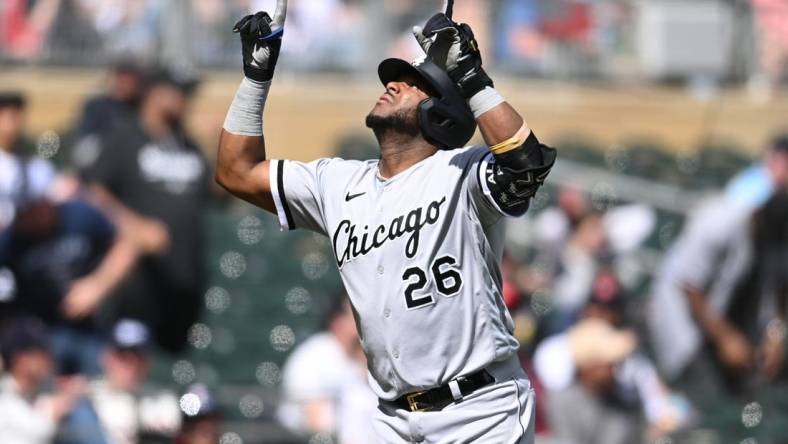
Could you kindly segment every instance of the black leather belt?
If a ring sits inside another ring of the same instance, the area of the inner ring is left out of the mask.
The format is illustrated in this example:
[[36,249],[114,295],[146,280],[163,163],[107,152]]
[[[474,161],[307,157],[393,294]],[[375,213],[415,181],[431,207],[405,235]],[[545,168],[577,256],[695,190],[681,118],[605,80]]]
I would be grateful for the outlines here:
[[[455,400],[448,382],[447,384],[427,390],[406,394],[390,402],[397,407],[413,412],[418,412],[439,411],[455,401]],[[484,369],[477,372],[464,376],[459,377],[455,379],[462,396],[466,396],[477,390],[494,382],[496,380]]]

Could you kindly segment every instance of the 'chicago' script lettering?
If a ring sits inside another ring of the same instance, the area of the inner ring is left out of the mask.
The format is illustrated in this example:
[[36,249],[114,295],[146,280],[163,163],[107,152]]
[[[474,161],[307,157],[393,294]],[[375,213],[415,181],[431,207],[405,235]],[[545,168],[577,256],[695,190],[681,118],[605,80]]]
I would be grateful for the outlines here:
[[357,233],[357,226],[348,220],[342,220],[338,225],[333,237],[333,249],[337,260],[337,264],[340,268],[346,263],[356,258],[367,254],[374,249],[382,247],[387,241],[394,240],[409,234],[405,249],[405,254],[408,259],[415,257],[419,247],[420,232],[425,226],[435,224],[440,217],[441,207],[446,202],[446,196],[439,201],[434,201],[425,208],[417,208],[404,215],[395,218],[388,224],[382,224],[370,232],[369,226],[364,226],[360,233]]

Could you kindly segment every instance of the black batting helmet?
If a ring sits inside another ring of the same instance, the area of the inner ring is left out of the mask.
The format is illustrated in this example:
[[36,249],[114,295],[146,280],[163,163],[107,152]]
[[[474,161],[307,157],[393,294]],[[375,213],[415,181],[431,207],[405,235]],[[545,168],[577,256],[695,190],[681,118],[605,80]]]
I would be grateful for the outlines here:
[[408,74],[413,75],[424,80],[433,90],[435,95],[421,102],[418,107],[418,119],[423,137],[429,142],[441,149],[452,149],[464,146],[473,135],[476,129],[476,123],[475,118],[469,106],[457,87],[445,71],[428,59],[418,60],[411,64],[404,60],[393,58],[389,58],[380,63],[378,70],[379,77],[384,86],[391,81],[396,81]]

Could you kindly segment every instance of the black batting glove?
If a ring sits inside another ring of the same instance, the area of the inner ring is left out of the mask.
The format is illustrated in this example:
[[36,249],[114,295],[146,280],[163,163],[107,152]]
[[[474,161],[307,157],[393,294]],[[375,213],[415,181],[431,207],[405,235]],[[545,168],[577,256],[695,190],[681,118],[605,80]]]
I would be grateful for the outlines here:
[[469,25],[456,23],[444,13],[438,13],[428,20],[424,27],[413,27],[413,33],[417,40],[432,61],[445,69],[448,74],[457,84],[464,96],[468,99],[488,86],[493,86],[493,81],[486,73],[482,67],[482,59],[480,51],[472,30]]
[[241,19],[233,28],[233,32],[238,33],[241,38],[244,74],[249,79],[261,82],[266,82],[272,79],[281,48],[283,30],[283,26],[275,26],[274,20],[265,12],[259,12],[253,15],[248,15]]

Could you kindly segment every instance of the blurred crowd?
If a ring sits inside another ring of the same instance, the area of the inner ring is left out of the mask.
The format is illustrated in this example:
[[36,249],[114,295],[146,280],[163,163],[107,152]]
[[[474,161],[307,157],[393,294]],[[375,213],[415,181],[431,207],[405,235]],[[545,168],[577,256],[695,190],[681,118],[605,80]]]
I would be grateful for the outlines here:
[[[504,296],[515,317],[522,346],[522,361],[538,389],[539,427],[557,443],[617,443],[652,442],[668,438],[681,442],[744,442],[748,438],[771,443],[786,443],[788,380],[785,363],[788,292],[788,136],[776,137],[761,160],[733,177],[725,188],[709,193],[692,207],[680,232],[653,266],[639,264],[636,256],[655,233],[657,214],[645,205],[624,205],[601,208],[582,192],[566,186],[558,190],[557,204],[513,225],[504,271],[505,279]],[[644,286],[634,270],[646,268],[651,276]]]
[[[27,100],[20,92],[0,91],[0,352],[0,431],[3,442],[26,443],[217,443],[223,419],[217,398],[206,386],[190,386],[180,394],[169,385],[155,383],[148,378],[154,359],[162,354],[183,355],[189,330],[200,317],[205,281],[202,266],[205,255],[203,221],[209,200],[213,198],[210,167],[182,124],[199,81],[181,72],[122,61],[111,68],[105,91],[85,101],[68,134],[57,166],[40,156],[23,135]],[[330,303],[319,333],[299,345],[282,369],[281,404],[276,417],[294,437],[319,435],[348,444],[366,444],[368,419],[377,402],[366,382],[366,366],[348,301],[339,295]]]
[[[654,21],[670,17],[674,8],[685,8],[687,20],[705,21],[704,14],[722,17],[716,28],[698,28],[699,33],[720,32],[720,41],[704,50],[712,53],[727,45],[724,38],[728,28],[733,36],[730,52],[718,55],[726,62],[715,64],[716,78],[746,80],[765,87],[784,78],[788,44],[788,10],[781,0],[711,0],[702,2],[700,14],[693,0],[652,1],[665,3],[665,8],[642,8],[643,3],[632,0],[509,0],[484,1],[457,0],[456,16],[473,24],[489,60],[499,69],[518,74],[567,78],[616,77],[631,75],[633,66],[643,54],[661,46],[666,53],[679,53],[682,48],[667,41],[639,42],[637,32]],[[231,30],[235,20],[252,11],[274,8],[274,0],[6,0],[0,4],[0,60],[12,63],[40,62],[61,65],[95,65],[122,54],[203,68],[232,66],[239,56]],[[418,50],[410,35],[411,26],[421,23],[444,6],[444,0],[290,0],[287,37],[284,41],[284,70],[358,72],[387,54],[410,58]],[[672,29],[686,33],[679,20]]]
[[216,442],[217,427],[192,424],[199,418],[215,422],[217,410],[206,389],[201,396],[207,401],[185,406],[174,393],[148,386],[149,350],[177,353],[184,351],[188,330],[198,318],[202,297],[203,218],[205,205],[210,196],[210,170],[201,152],[188,136],[182,123],[198,81],[169,69],[143,69],[132,63],[118,63],[111,72],[108,91],[86,101],[71,133],[72,149],[58,172],[49,161],[35,155],[22,134],[26,109],[25,96],[14,91],[0,92],[0,330],[2,334],[2,386],[0,390],[0,427],[4,442],[123,443],[148,442],[159,436],[166,442],[176,438],[184,442]]

